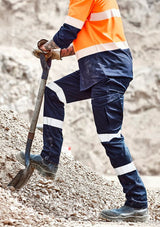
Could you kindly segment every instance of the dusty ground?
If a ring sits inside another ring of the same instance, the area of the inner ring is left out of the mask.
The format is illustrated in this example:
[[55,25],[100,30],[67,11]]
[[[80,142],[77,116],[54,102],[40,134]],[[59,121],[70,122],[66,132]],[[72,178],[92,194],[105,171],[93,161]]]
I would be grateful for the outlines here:
[[[105,177],[114,173],[102,147],[99,142],[93,120],[90,101],[84,101],[66,106],[66,115],[64,127],[64,146],[71,146],[72,156],[62,153],[61,166],[56,181],[52,182],[39,177],[36,172],[27,186],[19,192],[7,190],[6,185],[22,166],[16,162],[15,155],[19,150],[24,150],[28,131],[28,126],[32,116],[41,73],[41,69],[38,60],[33,57],[31,52],[39,39],[44,38],[50,39],[62,24],[67,10],[68,1],[42,0],[27,1],[17,0],[0,0],[0,86],[0,145],[1,149],[0,156],[0,226],[86,226],[117,226],[119,224],[99,222],[98,217],[99,212],[105,207],[109,208],[122,205],[124,200],[121,188],[116,180]],[[142,175],[160,175],[160,123],[159,119],[160,113],[160,21],[160,0],[134,0],[118,0],[120,7],[127,38],[132,52],[134,65],[134,78],[125,96],[125,104],[123,132],[137,168]],[[151,218],[149,222],[144,224],[119,223],[120,226],[160,226],[160,188],[148,188],[149,207]],[[77,69],[77,63],[74,56],[53,63],[49,78],[49,81],[57,79]],[[38,130],[32,152],[39,152],[42,147],[42,135]],[[42,112],[38,123],[42,124]]]
[[[160,109],[160,30],[160,19],[159,15],[160,7],[160,2],[155,0],[144,0],[140,1],[124,0],[118,0],[120,7],[127,39],[129,43],[133,56],[134,70],[134,79],[131,83],[127,91],[125,96],[123,133],[136,165],[142,175],[160,175],[160,142],[159,138],[160,130],[160,123],[159,119]],[[28,123],[31,119],[35,103],[41,70],[38,60],[33,57],[31,53],[37,42],[41,38],[51,38],[63,22],[66,14],[68,1],[60,0],[59,1],[47,0],[21,1],[23,0],[0,0],[0,19],[1,29],[0,36],[1,40],[0,49],[0,107],[13,110],[22,116]],[[115,174],[110,165],[109,161],[106,157],[105,152],[99,141],[94,124],[90,100],[66,105],[66,115],[64,127],[65,146],[71,146],[73,155],[75,159],[90,167],[97,172],[101,174]],[[71,57],[58,61],[54,61],[49,77],[49,81],[57,79],[77,69],[77,63],[75,57]],[[42,124],[42,113],[38,122]]]
[[[83,166],[80,162],[74,161],[73,157],[68,155],[64,152],[62,152],[60,167],[55,181],[47,180],[44,178],[39,176],[36,171],[35,171],[28,184],[23,189],[16,191],[7,188],[8,183],[23,166],[17,162],[15,157],[16,153],[25,148],[26,137],[28,132],[28,125],[13,112],[0,110],[0,135],[1,143],[0,166],[0,222],[1,226],[9,225],[12,226],[86,226],[118,226],[117,224],[105,223],[98,219],[99,213],[104,207],[109,208],[118,207],[124,203],[124,197],[120,185],[113,179],[107,179],[98,175],[98,174],[87,167]],[[160,225],[160,188],[148,189],[150,219],[146,224],[135,223],[119,223],[120,226],[156,226]],[[37,153],[41,150],[42,135],[41,132],[37,131],[33,146],[32,152]]]

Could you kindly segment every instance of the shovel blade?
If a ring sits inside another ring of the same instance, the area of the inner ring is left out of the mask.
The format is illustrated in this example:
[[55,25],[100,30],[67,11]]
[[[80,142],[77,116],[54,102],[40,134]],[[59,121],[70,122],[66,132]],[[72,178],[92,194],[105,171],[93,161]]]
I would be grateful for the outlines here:
[[23,169],[20,170],[17,174],[11,181],[8,185],[10,187],[12,186],[13,187],[17,190],[20,189],[27,183],[34,171],[34,170],[33,166],[29,165],[27,168]]

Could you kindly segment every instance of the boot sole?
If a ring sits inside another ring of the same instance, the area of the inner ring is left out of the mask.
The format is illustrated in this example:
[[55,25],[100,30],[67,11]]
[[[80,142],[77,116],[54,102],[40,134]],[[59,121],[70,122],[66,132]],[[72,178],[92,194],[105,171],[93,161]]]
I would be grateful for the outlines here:
[[135,215],[131,216],[126,216],[128,217],[122,216],[112,217],[107,215],[103,213],[101,213],[100,216],[100,218],[106,221],[116,221],[114,222],[118,221],[133,222],[144,222],[148,220],[149,219],[149,215],[145,214],[147,215],[139,216],[133,216]]
[[[37,170],[40,175],[48,179],[50,179],[54,180],[56,175],[57,174],[54,174],[47,172],[44,171],[43,168],[39,167],[41,166],[37,164],[32,162],[31,160],[31,165]],[[23,165],[25,165],[25,160],[19,155],[21,154],[17,154],[16,157],[17,160]]]

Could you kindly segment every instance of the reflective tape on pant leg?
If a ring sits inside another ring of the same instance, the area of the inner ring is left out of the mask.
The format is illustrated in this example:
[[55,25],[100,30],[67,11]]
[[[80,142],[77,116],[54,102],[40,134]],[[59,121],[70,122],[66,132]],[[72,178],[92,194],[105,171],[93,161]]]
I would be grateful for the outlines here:
[[46,86],[56,93],[60,101],[64,103],[65,105],[66,101],[66,98],[62,88],[55,83],[53,82],[49,84]]
[[99,137],[101,142],[108,142],[114,138],[120,138],[121,136],[121,130],[117,133],[111,134],[105,133],[107,134],[98,134]]
[[54,127],[61,128],[62,130],[63,125],[63,121],[58,120],[53,118],[48,117],[44,117],[43,120],[43,124],[48,125]]
[[133,162],[130,163],[125,165],[117,168],[115,168],[115,171],[118,176],[129,173],[136,170],[136,168]]

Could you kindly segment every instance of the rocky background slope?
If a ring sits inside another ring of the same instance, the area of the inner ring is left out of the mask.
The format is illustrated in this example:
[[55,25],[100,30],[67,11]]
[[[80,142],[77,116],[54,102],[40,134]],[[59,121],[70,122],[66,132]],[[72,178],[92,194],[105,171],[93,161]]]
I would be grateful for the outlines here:
[[[150,0],[134,1],[130,0],[118,0],[120,7],[125,29],[128,42],[132,51],[134,62],[134,79],[131,83],[125,97],[125,111],[123,132],[136,164],[141,173],[145,175],[157,175],[160,171],[160,142],[159,138],[160,132],[160,123],[159,119],[160,109],[160,65],[159,61],[160,57],[160,18],[159,14],[160,8],[160,0]],[[0,36],[1,40],[0,47],[0,109],[11,109],[18,113],[29,122],[31,118],[34,107],[41,71],[38,60],[33,57],[31,53],[37,42],[41,38],[45,38],[50,39],[62,24],[66,15],[68,1],[61,0],[57,1],[49,0],[36,0],[32,1],[12,0],[0,0],[0,19],[1,29]],[[83,102],[70,104],[66,108],[66,116],[64,128],[64,144],[71,147],[75,159],[79,160],[96,171],[102,174],[114,174],[104,150],[97,137],[91,109],[90,101],[81,101]],[[77,69],[77,63],[75,57],[71,57],[53,63],[49,80],[55,80]],[[42,113],[38,122],[42,124]]]

